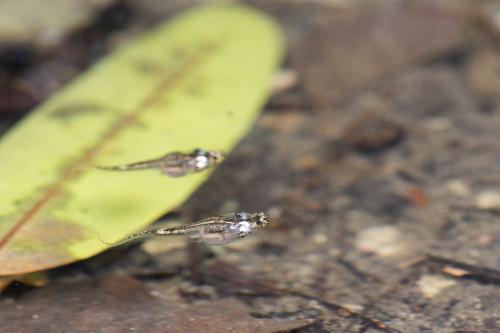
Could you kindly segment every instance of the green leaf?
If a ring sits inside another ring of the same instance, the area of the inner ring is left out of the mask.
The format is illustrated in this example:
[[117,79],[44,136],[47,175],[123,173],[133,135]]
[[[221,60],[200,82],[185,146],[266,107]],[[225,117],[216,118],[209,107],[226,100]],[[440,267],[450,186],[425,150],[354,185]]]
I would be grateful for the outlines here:
[[45,269],[86,258],[104,250],[106,246],[98,239],[97,234],[107,241],[114,242],[147,225],[169,210],[181,204],[210,174],[206,172],[180,178],[169,178],[152,171],[117,173],[96,170],[92,165],[111,165],[157,157],[174,150],[188,151],[196,147],[229,151],[249,129],[270,92],[270,79],[281,57],[283,44],[279,30],[273,21],[253,10],[242,6],[230,5],[196,8],[159,27],[115,52],[39,107],[4,137],[0,145],[0,275],[13,275]]

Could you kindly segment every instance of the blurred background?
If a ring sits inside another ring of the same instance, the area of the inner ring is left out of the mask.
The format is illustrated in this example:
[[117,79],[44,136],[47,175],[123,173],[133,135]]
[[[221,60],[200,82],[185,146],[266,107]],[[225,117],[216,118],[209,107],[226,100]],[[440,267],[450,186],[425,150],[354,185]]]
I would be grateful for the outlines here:
[[[275,82],[275,91],[252,131],[210,178],[187,202],[168,216],[193,219],[234,210],[258,211],[266,207],[273,222],[269,229],[243,242],[213,249],[179,240],[152,242],[117,250],[50,272],[50,288],[42,296],[49,304],[68,291],[65,282],[103,279],[98,292],[88,285],[81,287],[82,295],[108,291],[115,296],[122,293],[110,277],[120,273],[119,283],[127,290],[148,290],[172,306],[206,304],[225,298],[242,303],[249,308],[235,315],[245,323],[267,318],[312,319],[312,325],[297,324],[295,332],[445,332],[500,332],[500,1],[474,0],[258,0],[242,2],[273,16],[282,27],[287,41],[287,55]],[[120,45],[141,34],[155,24],[195,5],[222,1],[182,0],[90,0],[10,1],[0,1],[0,135],[75,76]],[[0,299],[6,305],[20,297],[29,298],[25,306],[38,306],[40,317],[52,307],[42,306],[30,287],[18,284],[9,287]],[[117,309],[124,304],[150,304],[150,298],[132,293],[130,297],[115,297]],[[293,328],[264,326],[263,332],[282,332]],[[144,305],[138,314],[151,315],[151,305]],[[137,332],[154,331],[138,323]],[[247,332],[259,331],[249,324]],[[13,318],[9,323],[14,327],[19,324]]]

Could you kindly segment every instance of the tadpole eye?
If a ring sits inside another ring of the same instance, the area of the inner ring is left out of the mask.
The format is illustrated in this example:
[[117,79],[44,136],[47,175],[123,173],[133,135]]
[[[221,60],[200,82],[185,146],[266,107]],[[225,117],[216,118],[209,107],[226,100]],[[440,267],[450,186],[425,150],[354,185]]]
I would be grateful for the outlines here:
[[249,214],[245,212],[236,212],[235,215],[235,220],[239,222],[243,221],[247,221],[249,218]]
[[197,148],[197,150],[196,148],[193,152],[193,154],[196,156],[202,156],[206,155],[206,152],[202,149]]

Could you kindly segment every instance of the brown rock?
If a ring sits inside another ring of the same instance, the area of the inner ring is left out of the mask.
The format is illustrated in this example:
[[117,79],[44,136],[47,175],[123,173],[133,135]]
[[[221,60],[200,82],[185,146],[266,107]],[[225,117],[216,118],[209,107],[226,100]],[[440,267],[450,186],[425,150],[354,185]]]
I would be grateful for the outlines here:
[[403,128],[398,124],[384,117],[372,114],[368,114],[356,120],[344,131],[343,140],[351,146],[360,151],[365,152],[374,152],[399,143],[403,138],[405,133]]

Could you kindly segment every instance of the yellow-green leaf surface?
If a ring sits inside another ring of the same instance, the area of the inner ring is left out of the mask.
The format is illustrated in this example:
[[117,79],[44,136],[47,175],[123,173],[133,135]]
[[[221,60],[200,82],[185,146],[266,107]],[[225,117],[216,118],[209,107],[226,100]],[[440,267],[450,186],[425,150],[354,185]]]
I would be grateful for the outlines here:
[[122,172],[107,172],[94,169],[92,165],[110,165],[158,157],[169,151],[188,151],[196,147],[229,151],[249,129],[269,94],[271,76],[280,60],[282,49],[281,35],[272,20],[249,8],[234,5],[201,7],[189,11],[147,33],[138,40],[125,45],[70,84],[33,112],[0,141],[0,275],[13,275],[50,268],[94,255],[106,248],[96,235],[112,243],[144,227],[169,210],[183,202],[210,174],[206,172],[180,178],[168,178],[154,171]]

